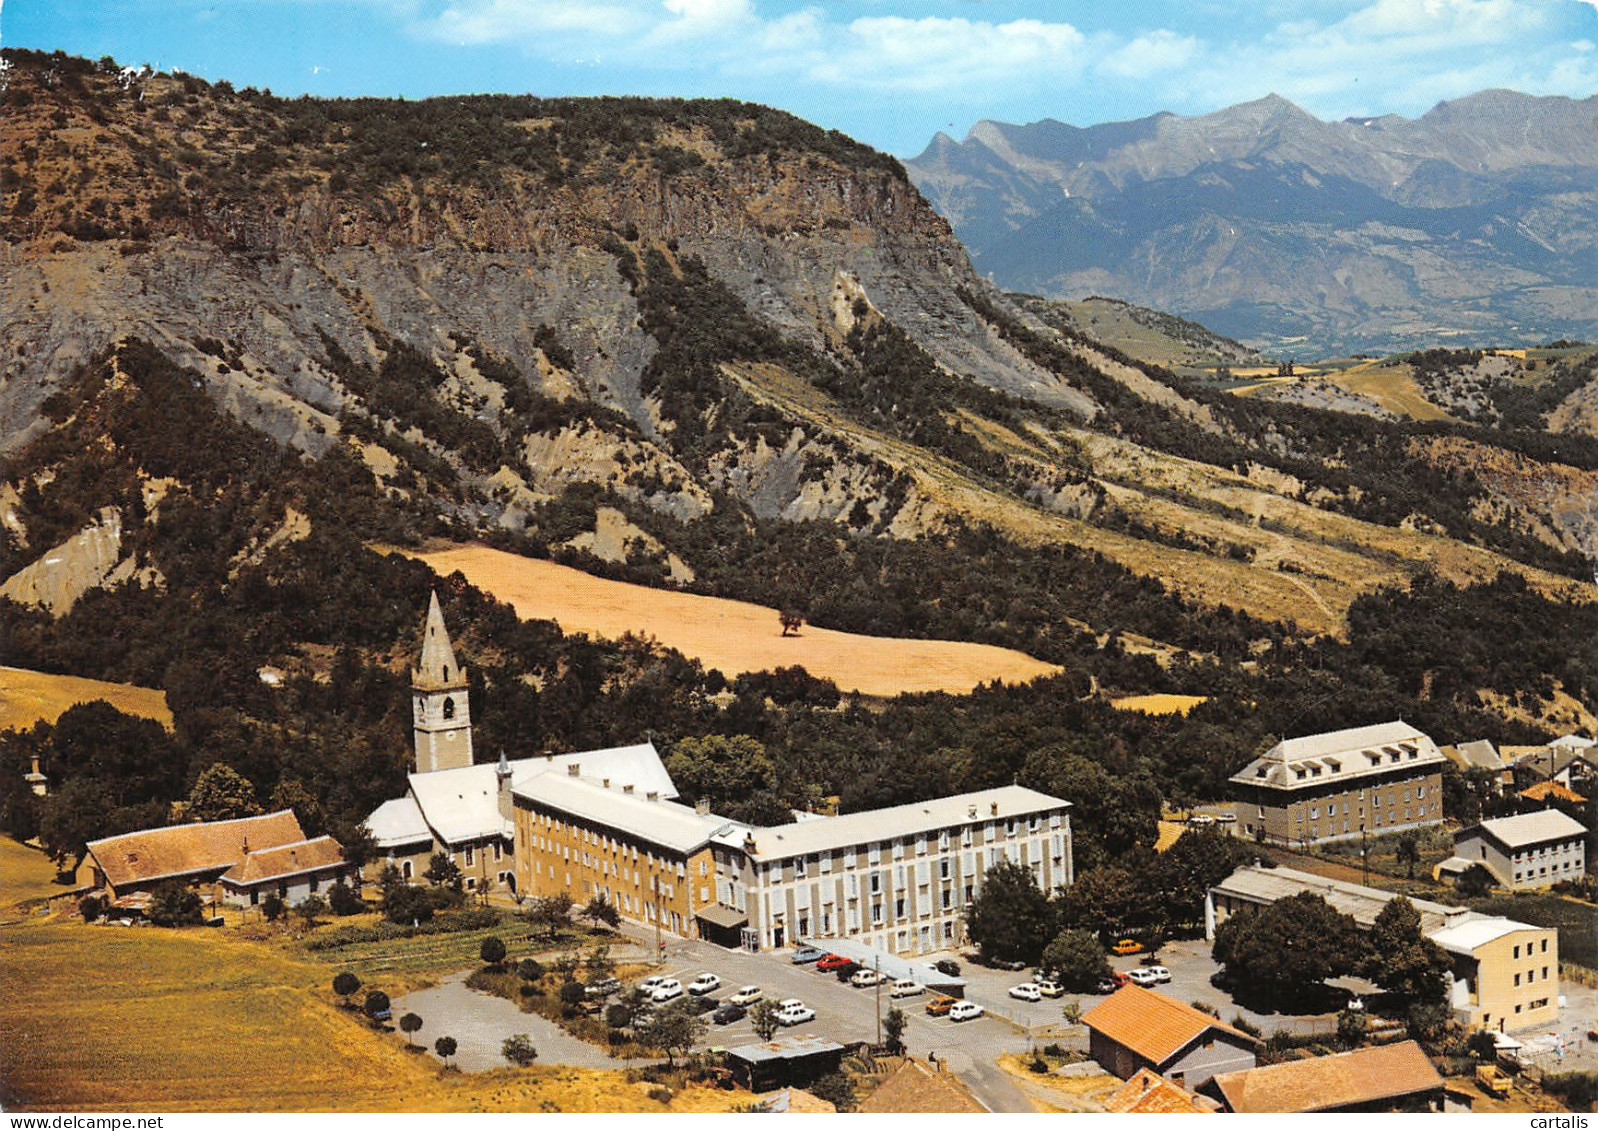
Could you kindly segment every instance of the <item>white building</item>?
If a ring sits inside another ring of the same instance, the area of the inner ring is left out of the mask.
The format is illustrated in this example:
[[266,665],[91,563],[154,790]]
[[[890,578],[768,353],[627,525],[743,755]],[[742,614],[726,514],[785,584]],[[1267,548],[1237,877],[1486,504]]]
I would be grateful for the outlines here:
[[1549,809],[1485,821],[1455,834],[1455,855],[1441,866],[1444,871],[1459,872],[1473,864],[1482,864],[1502,886],[1517,891],[1551,886],[1555,882],[1580,879],[1585,872],[1587,829],[1558,809]]

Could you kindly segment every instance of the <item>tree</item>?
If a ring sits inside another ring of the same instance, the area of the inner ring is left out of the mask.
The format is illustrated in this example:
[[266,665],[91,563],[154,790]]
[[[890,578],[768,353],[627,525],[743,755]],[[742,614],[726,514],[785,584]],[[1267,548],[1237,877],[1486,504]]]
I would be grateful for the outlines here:
[[1062,924],[1096,933],[1105,942],[1130,934],[1149,935],[1164,933],[1168,925],[1168,908],[1155,888],[1154,874],[1159,865],[1150,851],[1140,850],[1129,855],[1128,866],[1100,866],[1078,873],[1075,883],[1061,893],[1057,901],[1058,916]]
[[1347,1049],[1357,1048],[1364,1040],[1367,1029],[1367,1019],[1363,1010],[1343,1009],[1337,1016],[1337,1031],[1339,1042]]
[[104,898],[94,895],[89,895],[80,900],[78,907],[80,916],[85,923],[94,922],[106,913],[107,903]]
[[99,783],[84,779],[72,779],[59,786],[53,786],[49,795],[39,800],[36,811],[38,836],[42,846],[59,868],[65,870],[70,862],[81,861],[86,854],[87,842],[113,833],[111,819],[115,804],[109,790]]
[[430,921],[434,915],[435,905],[432,895],[426,890],[402,884],[397,887],[384,891],[383,910],[385,918],[394,923],[404,925]]
[[177,926],[198,924],[202,919],[200,895],[191,887],[182,881],[173,880],[162,883],[153,889],[148,912],[151,921],[161,926]]
[[1464,898],[1482,898],[1490,895],[1496,884],[1496,879],[1484,865],[1476,862],[1460,874],[1456,883],[1457,890]]
[[334,914],[342,917],[360,913],[365,909],[365,904],[350,886],[341,880],[332,885],[328,890],[327,896],[329,905]]
[[226,763],[218,762],[212,764],[199,774],[189,796],[189,815],[201,821],[222,821],[258,815],[263,811],[257,800],[255,786]]
[[792,608],[785,608],[779,614],[782,631],[781,635],[785,637],[798,634],[805,620],[804,614]]
[[517,973],[524,981],[535,982],[543,977],[545,971],[543,965],[535,959],[530,958],[521,959],[517,966]]
[[583,966],[590,983],[613,975],[616,965],[610,954],[610,946],[597,944],[588,951],[583,960]]
[[543,929],[550,940],[556,939],[562,931],[570,926],[573,901],[569,893],[563,891],[547,896],[536,897],[530,901],[524,914],[532,925]]
[[665,1051],[669,1063],[673,1063],[676,1055],[686,1055],[703,1036],[706,1029],[706,1022],[689,1001],[679,1000],[664,1008],[655,1010],[647,1021],[636,1033],[637,1039],[646,1045]]
[[839,1112],[848,1112],[853,1110],[858,1102],[854,1087],[849,1078],[842,1073],[836,1071],[821,1076],[811,1083],[808,1090],[817,1097],[833,1104]]
[[319,836],[327,831],[327,818],[320,799],[297,777],[285,776],[280,778],[269,799],[269,809],[274,812],[287,809],[293,812],[302,828],[308,836]]
[[346,971],[338,973],[334,978],[332,984],[333,991],[344,999],[345,1008],[352,1008],[350,998],[360,990],[362,984],[358,976],[351,972]]
[[284,915],[287,909],[282,899],[275,893],[270,893],[261,901],[260,908],[264,917],[270,922],[275,921]]
[[558,992],[558,997],[563,1006],[563,1013],[567,1016],[575,1016],[578,1008],[586,999],[585,987],[579,982],[570,981],[562,984]]
[[624,1028],[631,1023],[633,1012],[627,1005],[617,1002],[607,1006],[604,1015],[605,1022],[608,1027],[614,1029]]
[[311,928],[315,926],[318,917],[327,913],[328,905],[325,899],[315,894],[310,894],[295,907],[295,912],[303,921],[306,928]]
[[507,953],[506,945],[498,935],[491,935],[484,938],[480,947],[480,959],[488,966],[497,967],[504,961]]
[[435,1041],[434,1046],[435,1051],[448,1067],[450,1058],[454,1056],[457,1050],[457,1041],[451,1036],[442,1036]]
[[436,852],[431,855],[429,865],[422,875],[435,887],[447,888],[457,893],[463,890],[463,876],[460,868],[449,855],[443,852]]
[[528,1067],[537,1059],[538,1054],[529,1034],[517,1034],[504,1039],[501,1046],[502,1056],[511,1063],[523,1068]]
[[408,1047],[415,1047],[411,1035],[423,1028],[423,1019],[417,1014],[413,1012],[408,1012],[400,1018],[399,1027],[406,1035]]
[[904,1051],[903,1036],[909,1020],[899,1007],[893,1006],[883,1018],[883,1029],[886,1046],[889,1052],[897,1055]]
[[681,792],[698,800],[708,800],[714,810],[738,817],[740,804],[752,797],[769,793],[778,787],[777,765],[759,741],[746,735],[708,735],[685,738],[676,743],[666,760],[666,767]]
[[749,1012],[749,1019],[754,1030],[762,1041],[770,1041],[782,1024],[777,1018],[778,1009],[775,1003],[763,998],[752,1005]]
[[1073,999],[1063,1002],[1062,1007],[1062,1015],[1067,1025],[1073,1026],[1081,1022],[1085,1012],[1079,1000]]
[[1005,859],[987,871],[981,888],[965,911],[966,930],[986,959],[1036,961],[1053,931],[1054,916],[1049,899],[1038,886],[1030,869]]
[[1354,919],[1335,910],[1319,896],[1307,891],[1281,900],[1260,910],[1233,915],[1217,929],[1212,954],[1225,968],[1225,975],[1240,994],[1255,996],[1270,1003],[1305,1002],[1307,992],[1320,987],[1326,979],[1354,973],[1363,965],[1366,944]]
[[620,925],[620,913],[614,905],[610,903],[603,892],[599,892],[584,906],[580,914],[596,929],[602,925],[614,928]]
[[1241,865],[1252,863],[1263,855],[1256,845],[1213,829],[1189,829],[1184,831],[1170,848],[1155,858],[1154,884],[1167,918],[1175,925],[1202,926],[1207,892]]
[[1104,948],[1096,934],[1078,927],[1059,932],[1042,952],[1040,965],[1068,991],[1082,993],[1094,992],[1099,981],[1109,977],[1111,972]]
[[1375,919],[1369,936],[1370,950],[1364,973],[1382,989],[1393,994],[1404,1007],[1444,1001],[1447,995],[1446,977],[1453,967],[1447,953],[1423,934],[1420,914],[1408,899],[1400,896],[1388,902]]
[[1396,860],[1405,864],[1407,868],[1407,875],[1410,880],[1414,879],[1415,865],[1419,862],[1420,856],[1417,837],[1411,833],[1407,833],[1400,836],[1396,844],[1395,855]]
[[371,990],[366,995],[363,1005],[363,1012],[371,1019],[375,1021],[390,1010],[391,1006],[390,998],[385,992],[378,990]]

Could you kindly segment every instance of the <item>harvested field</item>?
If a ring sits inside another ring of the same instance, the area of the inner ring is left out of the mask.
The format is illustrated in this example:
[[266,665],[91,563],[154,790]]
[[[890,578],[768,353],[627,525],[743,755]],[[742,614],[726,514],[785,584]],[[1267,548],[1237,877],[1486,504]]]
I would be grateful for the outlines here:
[[70,706],[103,699],[123,713],[153,719],[170,729],[173,719],[163,690],[0,666],[0,730],[28,728],[41,721],[53,723]]
[[67,888],[56,882],[57,871],[49,857],[43,852],[6,836],[0,838],[0,908],[9,908],[22,903],[62,894]]
[[973,643],[866,636],[806,626],[796,636],[782,637],[778,610],[749,603],[657,589],[597,578],[575,569],[480,546],[463,546],[418,553],[405,550],[444,577],[457,570],[472,584],[512,606],[523,618],[555,620],[564,631],[614,639],[630,633],[649,636],[729,676],[799,664],[814,676],[831,679],[841,690],[876,696],[938,691],[963,694],[992,679],[1015,684],[1055,673],[1060,669],[1015,650]]
[[1195,707],[1208,701],[1208,697],[1202,696],[1167,694],[1149,694],[1118,698],[1111,701],[1111,706],[1118,710],[1135,711],[1151,715],[1186,714]]
[[[57,921],[7,928],[0,935],[0,1101],[7,1110],[404,1111],[726,1111],[741,1094],[688,1089],[675,1095],[669,1107],[648,1098],[648,1084],[630,1083],[618,1072],[547,1066],[470,1075],[443,1071],[431,1057],[406,1052],[400,1035],[378,1033],[333,1003],[327,966],[294,959],[272,946],[244,941],[230,931],[130,929]],[[428,1033],[447,1034],[449,1018],[425,1018]]]

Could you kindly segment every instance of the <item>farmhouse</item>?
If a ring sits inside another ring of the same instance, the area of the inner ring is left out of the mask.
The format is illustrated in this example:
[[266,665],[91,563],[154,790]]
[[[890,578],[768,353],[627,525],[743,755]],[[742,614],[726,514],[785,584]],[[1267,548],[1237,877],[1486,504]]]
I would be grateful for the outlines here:
[[212,901],[254,904],[273,890],[292,904],[349,873],[339,844],[329,836],[307,840],[293,812],[286,810],[260,816],[151,829],[93,841],[87,846],[94,887],[103,889],[112,901],[126,900],[170,880],[212,887]]
[[1084,1016],[1082,1022],[1089,1030],[1089,1055],[1111,1073],[1127,1081],[1146,1068],[1184,1088],[1196,1088],[1216,1074],[1254,1067],[1258,1043],[1254,1038],[1189,1005],[1150,990],[1130,985],[1120,988]]
[[1401,721],[1283,740],[1231,778],[1237,821],[1237,834],[1270,843],[1301,845],[1358,836],[1364,831],[1383,833],[1438,824],[1442,821],[1441,769],[1447,760],[1429,737]]
[[1454,857],[1447,863],[1482,864],[1502,886],[1514,890],[1542,889],[1562,880],[1578,880],[1585,872],[1586,827],[1558,809],[1544,810],[1488,820],[1456,833]]
[[1411,1039],[1394,1044],[1360,1049],[1349,1052],[1275,1064],[1215,1076],[1206,1090],[1220,1098],[1229,1113],[1276,1114],[1320,1112],[1421,1112],[1442,1110],[1444,1082],[1419,1045]]

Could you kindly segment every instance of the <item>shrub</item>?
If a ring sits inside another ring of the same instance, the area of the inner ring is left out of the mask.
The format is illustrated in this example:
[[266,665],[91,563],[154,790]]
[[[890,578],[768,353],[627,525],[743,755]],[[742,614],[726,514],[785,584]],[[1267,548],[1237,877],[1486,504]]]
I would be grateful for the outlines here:
[[507,951],[504,941],[498,936],[491,935],[483,939],[480,949],[481,960],[486,964],[492,966],[497,966],[504,961]]
[[364,1000],[363,1011],[369,1017],[375,1020],[379,1014],[389,1011],[391,1006],[390,998],[385,992],[378,990],[373,990],[368,992]]
[[275,921],[283,916],[287,909],[282,899],[273,892],[261,901],[260,908],[262,913],[268,921]]
[[669,1104],[673,1097],[672,1091],[666,1087],[657,1085],[650,1088],[648,1092],[649,1098],[663,1105]]
[[503,1057],[508,1061],[520,1067],[528,1067],[537,1059],[538,1053],[528,1034],[517,1034],[503,1039],[501,1048]]
[[632,1010],[624,1004],[614,1003],[606,1007],[604,1015],[604,1022],[613,1030],[623,1029],[632,1022]]
[[333,914],[341,917],[357,914],[365,909],[365,904],[345,882],[341,881],[328,888],[327,900]]
[[524,958],[517,964],[517,972],[521,978],[529,982],[535,982],[542,978],[545,972],[544,966],[534,958]]
[[107,901],[100,896],[90,895],[81,900],[78,905],[78,911],[84,922],[88,923],[99,919],[105,914],[107,907]]

